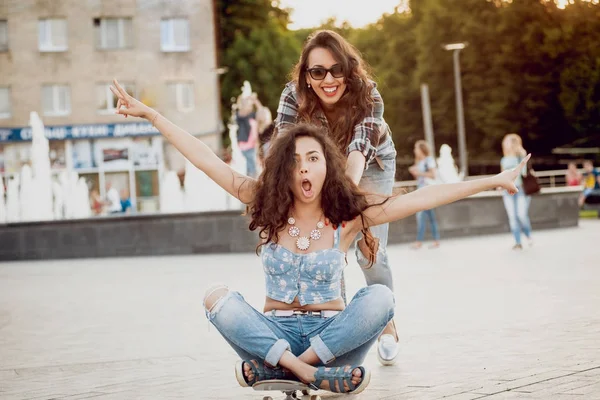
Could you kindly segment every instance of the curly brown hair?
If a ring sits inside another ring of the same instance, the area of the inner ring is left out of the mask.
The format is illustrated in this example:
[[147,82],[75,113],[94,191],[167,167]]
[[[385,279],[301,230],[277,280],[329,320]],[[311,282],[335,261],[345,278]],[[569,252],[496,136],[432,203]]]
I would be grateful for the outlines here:
[[299,61],[294,67],[291,78],[295,83],[298,96],[298,121],[307,123],[314,122],[315,111],[321,107],[318,96],[306,84],[306,77],[308,66],[308,57],[311,51],[316,48],[328,49],[344,71],[344,79],[347,86],[346,91],[336,104],[336,108],[342,109],[336,121],[329,121],[332,138],[343,153],[350,143],[354,126],[358,124],[373,111],[374,101],[371,94],[374,85],[367,71],[367,66],[360,56],[358,50],[337,33],[329,30],[320,30],[309,36],[303,48]]
[[366,255],[371,266],[375,260],[376,250],[376,242],[368,229],[364,212],[370,205],[367,200],[366,193],[362,192],[345,173],[346,159],[331,139],[318,127],[305,124],[300,124],[280,134],[274,139],[265,162],[264,170],[256,183],[254,200],[247,206],[251,219],[249,229],[253,231],[260,228],[259,235],[262,240],[257,247],[257,254],[261,246],[271,242],[278,242],[280,233],[285,229],[290,211],[294,204],[294,195],[290,184],[295,168],[295,161],[294,157],[297,138],[309,137],[314,139],[321,145],[326,162],[327,171],[321,195],[321,207],[325,216],[335,226],[353,220],[357,217],[361,217],[363,238],[370,254]]

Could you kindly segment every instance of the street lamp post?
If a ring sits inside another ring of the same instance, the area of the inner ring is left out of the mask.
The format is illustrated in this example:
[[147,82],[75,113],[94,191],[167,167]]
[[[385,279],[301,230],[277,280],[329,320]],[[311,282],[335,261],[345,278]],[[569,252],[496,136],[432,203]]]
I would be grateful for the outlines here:
[[454,43],[452,44],[448,44],[443,46],[445,50],[453,51],[454,73],[455,86],[456,108],[457,117],[458,137],[459,153],[461,169],[461,174],[464,180],[468,175],[468,167],[464,115],[462,93],[461,76],[460,71],[459,56],[460,50],[464,49],[467,45],[467,43]]

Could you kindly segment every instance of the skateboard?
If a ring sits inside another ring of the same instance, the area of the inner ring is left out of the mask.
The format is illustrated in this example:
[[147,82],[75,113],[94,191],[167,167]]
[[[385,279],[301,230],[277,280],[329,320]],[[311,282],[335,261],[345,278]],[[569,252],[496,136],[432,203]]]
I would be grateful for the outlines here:
[[[285,400],[307,399],[312,400],[321,400],[321,397],[317,395],[310,395],[310,388],[305,384],[301,382],[289,380],[265,380],[256,383],[251,387],[255,390],[260,391],[279,391],[286,395]],[[273,396],[264,396],[262,400],[273,400]],[[298,394],[300,392],[300,397]]]

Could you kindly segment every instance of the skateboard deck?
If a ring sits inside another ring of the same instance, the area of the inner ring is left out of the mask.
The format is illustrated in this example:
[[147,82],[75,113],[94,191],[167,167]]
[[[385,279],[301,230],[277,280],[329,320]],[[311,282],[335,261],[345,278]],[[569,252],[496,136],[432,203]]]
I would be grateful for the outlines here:
[[[312,400],[321,400],[321,397],[317,395],[310,395],[310,388],[305,384],[301,382],[289,380],[266,380],[255,383],[252,387],[254,390],[261,391],[280,391],[286,396],[283,400],[307,399]],[[264,396],[262,400],[275,400],[270,396]],[[299,391],[301,395],[297,395]]]

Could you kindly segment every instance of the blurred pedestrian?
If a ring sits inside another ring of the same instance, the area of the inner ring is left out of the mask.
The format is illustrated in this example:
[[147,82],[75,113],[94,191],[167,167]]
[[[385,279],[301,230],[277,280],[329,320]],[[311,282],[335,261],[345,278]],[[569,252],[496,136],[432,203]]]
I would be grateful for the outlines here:
[[[409,168],[409,172],[414,176],[417,181],[417,190],[436,182],[437,168],[435,160],[431,155],[431,150],[429,144],[423,140],[418,140],[414,146],[415,164]],[[414,249],[420,249],[425,236],[426,226],[426,220],[429,221],[433,242],[430,248],[438,248],[440,244],[440,237],[435,212],[433,209],[416,212],[417,224],[417,236],[416,241],[410,246]]]
[[577,168],[577,166],[575,162],[570,162],[568,165],[568,169],[565,176],[567,186],[577,186],[581,185],[582,177],[582,175]]
[[120,193],[121,212],[128,214],[133,212],[133,208],[129,192],[130,191],[126,189],[122,189]]
[[104,205],[102,201],[101,197],[97,189],[93,189],[90,194],[90,202],[93,214],[94,215],[101,215],[103,211]]
[[583,164],[584,171],[582,175],[583,191],[580,196],[579,201],[579,206],[582,207],[585,203],[586,199],[593,193],[597,192],[600,196],[600,172],[594,166],[592,160],[586,160]]
[[275,125],[272,116],[272,114],[268,107],[262,105],[262,104],[257,97],[255,101],[256,110],[256,117],[258,133],[258,156],[260,164],[264,166],[264,160],[268,154],[268,151],[273,134]]
[[[526,166],[515,181],[518,191],[516,194],[512,195],[505,191],[503,193],[503,201],[509,220],[510,228],[515,240],[514,250],[522,250],[521,235],[521,231],[528,239],[531,246],[533,243],[531,233],[532,228],[528,214],[531,198],[531,196],[526,195],[523,189],[522,175],[527,173]],[[521,137],[515,133],[510,133],[505,136],[502,143],[503,156],[501,160],[501,167],[502,171],[513,169],[520,164],[521,160],[526,157],[527,153],[523,147]]]
[[257,176],[256,161],[256,148],[258,137],[258,130],[256,118],[256,114],[254,110],[255,96],[239,96],[237,101],[236,122],[237,126],[238,126],[237,137],[239,147],[246,161],[247,171],[247,175],[253,178]]

